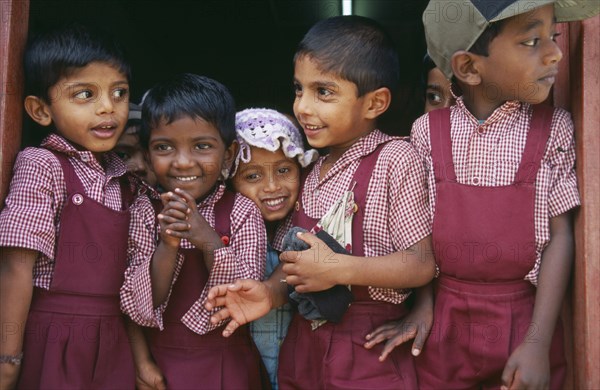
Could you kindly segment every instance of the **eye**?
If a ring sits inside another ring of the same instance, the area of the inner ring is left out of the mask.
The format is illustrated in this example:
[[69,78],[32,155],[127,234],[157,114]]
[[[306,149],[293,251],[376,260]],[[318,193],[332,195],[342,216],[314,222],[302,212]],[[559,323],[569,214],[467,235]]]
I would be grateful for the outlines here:
[[124,97],[128,96],[129,91],[128,90],[127,88],[118,88],[113,91],[113,98],[117,100],[123,99]]
[[555,42],[556,42],[558,37],[561,36],[561,33],[555,33],[553,34],[551,39]]
[[249,182],[256,182],[260,180],[261,178],[260,174],[256,173],[250,173],[245,175],[245,180]]
[[199,143],[195,145],[195,148],[199,150],[205,150],[211,148],[211,145],[204,143]]
[[164,151],[168,151],[172,150],[172,148],[171,146],[167,144],[161,143],[162,144],[157,144],[152,147],[153,150],[164,152]]
[[83,90],[76,92],[73,96],[77,99],[84,100],[89,99],[93,97],[93,92],[90,90]]
[[534,38],[523,42],[522,43],[524,46],[533,47],[537,46],[540,40],[539,38]]
[[302,94],[302,89],[301,85],[297,83],[293,83],[293,90],[296,97],[300,97]]
[[278,173],[283,175],[291,172],[291,169],[288,167],[282,167],[277,170]]
[[328,97],[332,95],[333,93],[334,92],[326,88],[320,87],[316,89],[319,96],[320,97]]
[[131,157],[127,152],[116,150],[114,150],[118,157],[125,161],[129,160]]
[[428,91],[426,94],[426,99],[430,104],[435,105],[441,104],[442,100],[442,96],[439,93],[435,92]]

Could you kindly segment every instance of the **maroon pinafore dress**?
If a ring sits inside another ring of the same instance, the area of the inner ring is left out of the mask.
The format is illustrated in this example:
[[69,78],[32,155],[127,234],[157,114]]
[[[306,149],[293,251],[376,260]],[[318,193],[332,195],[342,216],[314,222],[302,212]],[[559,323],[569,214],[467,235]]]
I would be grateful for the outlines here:
[[[260,355],[251,337],[247,326],[240,327],[228,338],[222,336],[223,326],[203,335],[196,334],[180,321],[181,319],[199,298],[209,277],[209,273],[204,263],[201,250],[195,249],[180,249],[185,257],[182,267],[172,290],[168,305],[163,315],[164,330],[147,329],[147,338],[153,357],[165,377],[168,389],[263,389],[263,381],[268,384],[268,377],[262,365]],[[221,237],[230,237],[230,218],[235,196],[232,192],[226,191],[221,199],[215,205],[215,229]]]
[[[535,287],[524,278],[534,266],[536,258],[534,213],[535,199],[535,182],[549,135],[553,108],[545,106],[535,106],[523,154],[513,184],[504,186],[482,187],[458,183],[454,169],[450,131],[450,112],[447,108],[429,113],[432,156],[437,192],[433,229],[434,252],[441,274],[434,284],[435,292],[434,325],[422,353],[416,360],[419,384],[422,389],[451,388],[455,389],[500,388],[500,378],[510,354],[523,342],[535,342],[536,333],[527,331],[531,321],[535,297]],[[550,352],[552,374],[551,389],[561,388],[565,375],[562,327],[558,322]]]
[[[280,351],[278,375],[280,389],[417,389],[417,384],[414,363],[409,346],[405,345],[396,348],[383,363],[378,360],[383,347],[379,346],[369,350],[364,347],[365,337],[369,332],[388,321],[400,319],[408,313],[404,304],[394,304],[373,300],[369,295],[368,288],[364,286],[351,286],[354,300],[340,323],[328,322],[314,330],[311,329],[311,322],[296,313],[289,328]],[[379,155],[386,143],[382,143],[370,154],[362,159],[354,175],[352,182],[356,182],[353,193],[358,209],[353,218],[352,240],[353,244],[353,256],[364,256],[363,235],[362,229],[368,184]],[[314,227],[319,220],[307,216],[301,206],[293,215],[293,224],[307,229]],[[301,202],[302,192],[297,199]]]
[[60,217],[60,227],[56,250],[54,270],[50,290],[35,287],[24,335],[24,355],[18,387],[22,389],[133,389],[135,385],[135,374],[131,351],[119,302],[119,290],[124,281],[130,216],[128,208],[133,198],[125,176],[121,178],[122,211],[113,210],[86,196],[84,187],[66,155],[53,152],[60,162],[66,183],[67,198]]

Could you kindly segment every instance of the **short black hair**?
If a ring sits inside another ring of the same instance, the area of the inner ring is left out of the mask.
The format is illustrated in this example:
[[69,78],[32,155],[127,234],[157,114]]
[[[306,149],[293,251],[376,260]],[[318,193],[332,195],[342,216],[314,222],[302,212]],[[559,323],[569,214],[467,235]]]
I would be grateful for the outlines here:
[[482,33],[471,47],[469,50],[469,52],[479,55],[485,56],[489,56],[489,46],[492,40],[498,36],[502,30],[505,19],[499,21],[491,23]]
[[359,97],[367,93],[382,87],[387,87],[392,92],[396,90],[399,82],[399,57],[393,41],[383,27],[373,20],[365,17],[352,15],[333,17],[317,22],[306,34],[298,46],[294,58],[294,63],[300,58],[306,56],[317,61],[321,70],[325,72],[333,72],[343,79],[347,80],[356,84]]
[[421,76],[421,87],[425,90],[427,89],[429,74],[429,72],[437,67],[437,66],[433,61],[429,55],[430,54],[425,54],[422,61]]
[[184,117],[201,118],[217,128],[227,148],[236,138],[235,125],[235,115],[236,111],[234,99],[228,89],[222,84],[208,77],[187,73],[183,73],[155,85],[147,92],[142,103],[142,122],[140,130],[140,143],[144,148],[148,148],[151,131],[163,122],[167,124]]
[[25,80],[25,94],[36,96],[50,104],[49,89],[62,78],[68,76],[73,70],[84,67],[94,62],[101,62],[111,65],[130,80],[130,67],[122,48],[113,36],[102,30],[78,24],[72,23],[41,33],[32,36],[27,45],[24,58]]

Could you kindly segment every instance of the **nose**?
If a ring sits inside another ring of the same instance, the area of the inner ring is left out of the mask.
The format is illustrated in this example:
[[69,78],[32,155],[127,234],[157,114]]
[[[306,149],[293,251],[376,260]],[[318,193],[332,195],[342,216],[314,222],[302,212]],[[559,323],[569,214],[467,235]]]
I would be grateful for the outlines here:
[[264,189],[265,192],[270,193],[280,190],[281,186],[278,179],[274,176],[276,175],[271,174],[266,185]]
[[191,167],[193,164],[193,160],[187,151],[182,151],[178,152],[174,159],[173,164],[176,168],[185,169]]
[[544,58],[544,61],[546,65],[557,63],[562,60],[563,54],[560,48],[555,41],[554,42],[553,40],[549,42],[547,52]]
[[114,103],[112,97],[108,91],[103,91],[98,98],[97,105],[97,114],[113,113],[114,111]]
[[297,118],[300,118],[304,116],[310,115],[312,111],[312,106],[313,102],[311,98],[308,93],[304,93],[295,97],[293,110]]

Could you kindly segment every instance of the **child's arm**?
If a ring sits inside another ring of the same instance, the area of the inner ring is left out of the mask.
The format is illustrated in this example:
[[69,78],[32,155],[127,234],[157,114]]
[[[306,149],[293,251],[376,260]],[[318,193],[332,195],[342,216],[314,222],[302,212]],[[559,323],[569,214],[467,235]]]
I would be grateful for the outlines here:
[[194,211],[187,205],[184,199],[170,192],[160,195],[164,208],[157,217],[160,225],[160,240],[152,257],[151,268],[151,279],[153,303],[155,307],[159,306],[166,301],[170,291],[177,263],[177,256],[181,239],[178,235],[182,232],[190,230],[189,215],[195,211],[195,204]]
[[206,310],[217,310],[211,317],[211,323],[215,324],[230,319],[222,333],[224,337],[230,336],[240,326],[260,318],[267,314],[270,310],[284,305],[288,299],[288,291],[287,284],[282,281],[286,276],[280,263],[267,280],[261,281],[249,279],[237,280],[231,284],[218,285],[210,289],[205,305]]
[[385,360],[395,347],[409,340],[414,338],[412,349],[412,354],[417,357],[423,348],[424,343],[427,339],[433,323],[433,293],[432,284],[420,288],[415,291],[416,297],[415,303],[408,315],[399,321],[390,322],[379,327],[366,336],[365,348],[370,349],[379,343],[386,341],[384,348],[379,358],[380,361]]
[[549,387],[550,377],[549,352],[555,328],[568,282],[573,258],[573,237],[571,215],[570,211],[550,219],[550,242],[543,252],[532,320],[524,340],[509,358],[502,375],[503,389],[537,389]]
[[[181,255],[178,254],[179,238],[172,237],[165,232],[170,229],[168,223],[164,223],[162,242],[157,245],[157,218],[153,207],[148,197],[140,195],[130,209],[131,215],[128,249],[128,264],[123,285],[120,290],[121,308],[133,321],[142,326],[162,328],[162,314],[166,307],[166,303],[172,281],[181,266]],[[153,279],[162,281],[160,273],[164,265],[165,278],[169,284],[163,298],[156,293],[153,287]],[[188,225],[180,223],[176,226]],[[184,210],[188,207],[182,204]]]
[[299,252],[293,251],[283,252],[279,258],[284,262],[283,270],[287,275],[286,282],[295,286],[297,292],[301,293],[325,290],[337,284],[371,286],[385,288],[411,288],[423,286],[433,279],[435,272],[435,263],[430,235],[405,250],[396,252],[386,256],[370,257],[365,257],[337,254],[330,250],[320,239],[309,233],[303,233],[298,236],[312,247],[308,250]]
[[264,275],[267,241],[266,231],[261,213],[255,204],[249,199],[238,194],[235,199],[234,206],[230,219],[231,223],[231,230],[230,245],[214,250],[214,261],[206,285],[199,298],[189,310],[185,318],[196,333],[203,334],[212,330],[221,325],[220,323],[213,323],[210,318],[213,313],[205,308],[205,303],[211,288],[218,285],[230,283],[237,279],[247,279],[262,280]]
[[153,359],[150,351],[142,328],[126,317],[127,330],[132,352],[134,363],[136,370],[136,389],[141,390],[166,390],[164,377]]
[[[1,253],[0,266],[0,323],[1,327],[0,356],[18,356],[22,353],[24,328],[26,323],[33,292],[32,275],[33,267],[38,255],[38,251],[20,248],[0,248]],[[15,387],[21,366],[8,363],[0,363],[0,389],[10,389]]]

